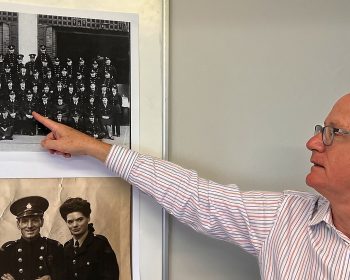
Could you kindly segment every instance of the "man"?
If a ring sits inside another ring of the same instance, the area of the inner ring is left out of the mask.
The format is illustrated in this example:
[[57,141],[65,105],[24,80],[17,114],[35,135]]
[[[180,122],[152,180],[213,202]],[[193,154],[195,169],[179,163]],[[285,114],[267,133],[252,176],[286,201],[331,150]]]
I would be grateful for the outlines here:
[[258,258],[262,279],[349,279],[350,273],[348,244],[350,236],[349,198],[350,194],[350,93],[338,100],[325,120],[324,127],[316,125],[314,136],[305,144],[312,153],[311,158],[312,167],[306,178],[306,183],[320,194],[287,191],[282,193],[254,192],[241,192],[236,185],[222,185],[198,177],[196,172],[182,168],[174,164],[116,146],[111,146],[88,137],[70,128],[60,126],[35,114],[37,119],[46,124],[52,131],[42,143],[43,147],[66,157],[73,155],[90,155],[106,163],[108,167],[131,184],[155,198],[163,207],[180,220],[198,231],[205,233],[213,237],[237,244],[245,250]]
[[14,74],[17,75],[21,72],[21,68],[25,68],[25,64],[24,66],[23,61],[24,55],[22,54],[18,54],[17,57],[17,61],[14,66]]
[[13,140],[13,129],[12,120],[8,117],[8,113],[7,108],[3,108],[1,113],[0,122],[0,140]]
[[105,95],[102,99],[102,104],[99,105],[98,112],[99,116],[101,125],[103,126],[105,134],[105,136],[112,140],[114,140],[112,129],[113,119],[113,108],[111,104],[110,105],[106,96]]
[[27,74],[28,72],[29,76],[32,76],[34,74],[35,66],[35,62],[36,54],[29,54],[29,61],[25,64],[26,70],[27,68]]
[[90,136],[96,139],[103,139],[105,135],[105,133],[102,127],[93,113],[91,113],[86,120],[86,122],[84,125],[85,129],[85,133]]
[[8,46],[8,51],[4,58],[4,62],[10,66],[12,72],[14,66],[15,66],[17,59],[17,55],[15,50],[15,46],[11,44],[11,45]]
[[122,110],[121,112],[122,101],[122,97],[118,90],[118,88],[116,84],[112,86],[112,90],[111,94],[110,103],[111,104],[113,109],[112,112],[112,127],[113,135],[116,135],[118,138],[120,135],[120,124],[121,116]]
[[119,280],[119,269],[115,253],[114,252],[106,237],[101,235],[95,235],[93,226],[90,222],[90,218],[91,210],[89,202],[78,197],[76,198],[68,198],[60,207],[60,214],[65,221],[72,235],[72,239],[65,243],[64,248],[65,269],[66,273],[64,280],[71,280],[76,279],[85,280]]
[[18,99],[14,90],[10,91],[9,96],[5,101],[6,106],[8,110],[10,122],[11,122],[11,126],[13,127],[13,132],[14,134],[19,132],[18,121],[19,117],[19,113],[21,100]]
[[43,216],[49,205],[48,201],[44,198],[39,196],[30,196],[19,199],[13,202],[10,208],[11,213],[17,217],[17,226],[21,233],[21,238],[15,241],[9,241],[2,246],[6,258],[8,263],[4,274],[0,279],[7,280],[30,279],[51,280],[58,280],[63,279],[63,246],[58,242],[40,235],[40,230],[44,222]]
[[26,97],[23,102],[21,106],[21,125],[22,133],[23,135],[27,135],[34,136],[36,133],[36,124],[34,118],[33,119],[32,113],[36,107],[36,100],[33,99],[33,94],[29,89],[26,94]]
[[[48,96],[44,93],[41,97],[41,100],[38,100],[37,104],[36,102],[36,112],[40,113],[43,116],[47,118],[49,118],[51,117],[52,109],[51,103],[49,100]],[[45,135],[50,132],[45,126],[40,123],[37,123],[37,130],[39,135]]]
[[39,70],[40,69],[42,69],[44,59],[45,60],[46,60],[48,67],[52,68],[52,60],[50,56],[47,52],[47,49],[45,45],[41,45],[39,50],[41,51],[39,53],[35,60],[35,68]]

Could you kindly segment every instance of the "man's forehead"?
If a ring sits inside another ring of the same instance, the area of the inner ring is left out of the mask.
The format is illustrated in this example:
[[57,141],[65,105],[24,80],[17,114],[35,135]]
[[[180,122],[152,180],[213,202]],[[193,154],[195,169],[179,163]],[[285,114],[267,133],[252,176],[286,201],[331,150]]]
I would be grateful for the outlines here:
[[325,125],[328,125],[339,128],[350,128],[350,94],[347,94],[342,97],[336,102],[328,115],[325,120]]

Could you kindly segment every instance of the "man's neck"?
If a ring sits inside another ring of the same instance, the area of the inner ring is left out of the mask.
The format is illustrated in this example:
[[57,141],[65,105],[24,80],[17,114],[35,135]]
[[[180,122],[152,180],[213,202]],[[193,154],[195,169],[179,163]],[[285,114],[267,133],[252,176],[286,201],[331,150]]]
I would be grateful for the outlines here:
[[345,204],[347,205],[341,205],[333,206],[332,204],[331,208],[333,223],[336,228],[349,238],[350,238],[350,219],[349,214],[350,208],[349,204]]

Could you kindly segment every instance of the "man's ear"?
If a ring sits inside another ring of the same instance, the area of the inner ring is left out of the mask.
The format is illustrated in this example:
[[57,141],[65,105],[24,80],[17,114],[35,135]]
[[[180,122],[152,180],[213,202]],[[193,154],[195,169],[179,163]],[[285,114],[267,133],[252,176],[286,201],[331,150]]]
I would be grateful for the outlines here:
[[17,219],[17,223],[15,224],[17,224],[17,228],[20,229],[19,223],[19,219]]

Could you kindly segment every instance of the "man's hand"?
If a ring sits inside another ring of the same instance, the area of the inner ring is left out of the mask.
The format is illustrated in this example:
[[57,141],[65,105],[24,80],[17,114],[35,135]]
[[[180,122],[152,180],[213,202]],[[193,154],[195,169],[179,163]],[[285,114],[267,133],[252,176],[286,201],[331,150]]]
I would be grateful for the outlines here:
[[37,113],[33,112],[33,117],[39,122],[52,131],[41,142],[42,147],[48,150],[53,154],[58,154],[68,158],[74,155],[88,155],[100,160],[104,162],[109,152],[111,145],[95,139],[89,136],[70,127],[56,122],[44,117]]
[[14,277],[10,274],[9,273],[5,273],[2,277],[1,275],[1,279],[4,280],[15,280]]

